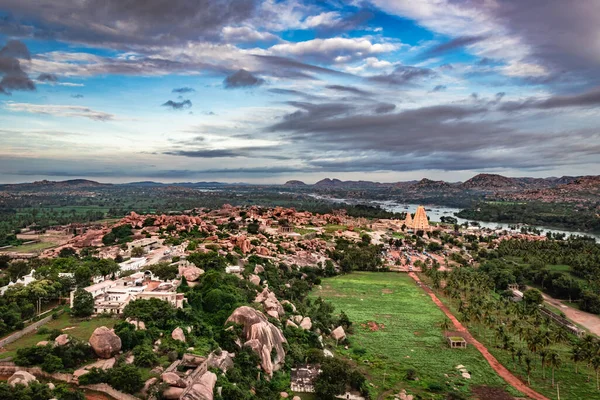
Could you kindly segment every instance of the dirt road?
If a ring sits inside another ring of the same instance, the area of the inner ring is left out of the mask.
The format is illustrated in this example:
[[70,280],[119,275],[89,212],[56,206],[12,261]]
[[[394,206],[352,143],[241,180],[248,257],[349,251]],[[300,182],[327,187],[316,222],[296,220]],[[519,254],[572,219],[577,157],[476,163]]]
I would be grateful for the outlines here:
[[553,298],[546,294],[542,293],[545,302],[552,306],[557,308],[565,314],[566,318],[584,327],[591,333],[600,336],[600,316],[575,309],[564,304],[560,300]]
[[468,331],[454,316],[450,311],[427,286],[423,285],[417,275],[413,273],[408,273],[416,282],[420,283],[422,288],[426,291],[434,302],[446,315],[452,322],[456,330],[462,333],[467,341],[478,349],[494,370],[511,386],[525,395],[532,399],[539,400],[549,400],[549,399],[533,390],[519,379],[515,376],[491,355],[485,346],[476,340]]

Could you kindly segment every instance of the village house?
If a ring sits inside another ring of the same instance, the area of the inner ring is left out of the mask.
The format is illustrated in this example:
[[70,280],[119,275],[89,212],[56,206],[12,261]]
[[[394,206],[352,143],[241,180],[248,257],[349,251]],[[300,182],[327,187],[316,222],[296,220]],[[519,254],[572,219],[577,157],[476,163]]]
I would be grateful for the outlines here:
[[134,270],[135,271],[140,269],[145,265],[147,261],[147,257],[140,257],[138,258],[132,258],[119,264],[120,270],[122,272]]
[[135,240],[129,243],[128,246],[128,250],[132,251],[131,250],[136,247],[141,247],[144,251],[144,253],[147,253],[161,246],[161,244],[158,239],[152,237],[150,238],[146,238]]
[[19,284],[26,286],[35,281],[37,280],[34,277],[35,270],[31,270],[29,274],[25,275],[21,278],[20,278],[13,282],[9,282],[8,285],[4,286],[0,288],[0,295],[4,295],[4,294],[9,287]]
[[306,365],[302,365],[296,368],[291,368],[291,389],[293,392],[304,393],[315,393],[314,383],[316,379],[321,371],[319,365],[307,364]]
[[[106,280],[84,288],[87,291],[92,294],[94,301],[94,314],[109,313],[121,314],[126,305],[133,300],[157,298],[157,299],[168,302],[176,308],[182,308],[185,300],[184,295],[176,291],[181,281],[176,280],[170,281],[161,281],[156,279],[149,270],[132,274],[133,275],[115,280]],[[73,307],[74,296],[75,290],[70,293],[70,306]]]

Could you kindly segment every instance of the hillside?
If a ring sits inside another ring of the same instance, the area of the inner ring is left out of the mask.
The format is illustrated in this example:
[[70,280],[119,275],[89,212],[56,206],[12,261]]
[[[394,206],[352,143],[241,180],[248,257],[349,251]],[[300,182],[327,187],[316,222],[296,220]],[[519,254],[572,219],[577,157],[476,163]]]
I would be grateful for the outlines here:
[[505,190],[510,189],[515,190],[523,186],[522,182],[514,178],[511,178],[495,174],[479,174],[461,184],[463,188],[469,190],[476,190],[491,191],[500,189]]
[[28,183],[10,184],[0,185],[0,190],[14,191],[27,190],[38,190],[42,191],[49,190],[68,190],[84,188],[96,188],[113,186],[110,184],[106,184],[84,179],[72,179],[74,180],[56,181],[51,181],[45,180]]
[[285,182],[284,186],[290,186],[294,187],[307,186],[303,181],[295,180],[290,180],[286,182]]

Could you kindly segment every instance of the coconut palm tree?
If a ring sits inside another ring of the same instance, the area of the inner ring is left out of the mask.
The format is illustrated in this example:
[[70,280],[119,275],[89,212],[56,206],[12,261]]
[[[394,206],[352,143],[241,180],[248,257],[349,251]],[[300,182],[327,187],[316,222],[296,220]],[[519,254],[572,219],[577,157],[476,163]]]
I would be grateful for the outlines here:
[[581,347],[580,344],[575,344],[571,349],[570,359],[574,362],[576,375],[578,372],[578,368],[579,362],[584,361],[585,359],[585,353]]
[[543,379],[545,379],[545,362],[550,353],[550,352],[547,348],[543,348],[538,351],[538,355],[540,356],[542,369]]
[[548,365],[551,366],[552,370],[552,387],[554,387],[554,375],[555,369],[559,368],[561,365],[562,361],[558,352],[554,350],[550,350],[547,357],[548,359]]
[[525,354],[524,350],[521,348],[520,348],[516,350],[515,355],[517,358],[519,366],[520,365],[522,364],[522,358]]
[[524,360],[526,367],[528,384],[531,385],[530,379],[530,375],[532,368],[532,357],[531,359],[530,355],[526,355],[524,359]]
[[600,355],[595,355],[590,361],[591,364],[596,374],[596,380],[597,390],[599,390],[600,392],[599,372],[600,374]]
[[442,330],[446,331],[450,330],[450,329],[452,325],[451,321],[447,318],[441,322],[440,326]]

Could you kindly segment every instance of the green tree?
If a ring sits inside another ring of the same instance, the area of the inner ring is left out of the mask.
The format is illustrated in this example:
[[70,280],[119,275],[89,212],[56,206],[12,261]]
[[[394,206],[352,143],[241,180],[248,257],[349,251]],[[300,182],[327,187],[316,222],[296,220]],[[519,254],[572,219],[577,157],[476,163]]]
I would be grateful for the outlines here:
[[556,369],[560,367],[562,363],[562,361],[559,354],[555,350],[551,350],[548,355],[548,365],[551,367],[552,371],[552,387],[554,387],[554,375],[555,369]]
[[92,294],[85,290],[80,288],[74,293],[73,306],[71,312],[73,316],[80,317],[87,317],[93,314],[94,310],[94,300]]
[[346,382],[348,375],[348,365],[340,359],[336,358],[326,358],[321,365],[321,372],[315,380],[315,393],[319,399],[326,400],[334,400],[337,395],[344,394],[346,391]]
[[125,364],[111,369],[109,373],[109,384],[116,389],[131,394],[138,392],[144,385],[140,371],[136,366]]
[[529,306],[537,306],[543,302],[543,298],[542,294],[539,290],[535,289],[527,289],[523,294],[523,301]]
[[134,257],[142,257],[144,254],[144,249],[141,247],[133,247],[131,250],[131,256]]
[[138,345],[133,350],[133,355],[135,356],[134,361],[134,365],[141,367],[152,367],[158,363],[158,356],[154,352],[151,346],[147,345]]

